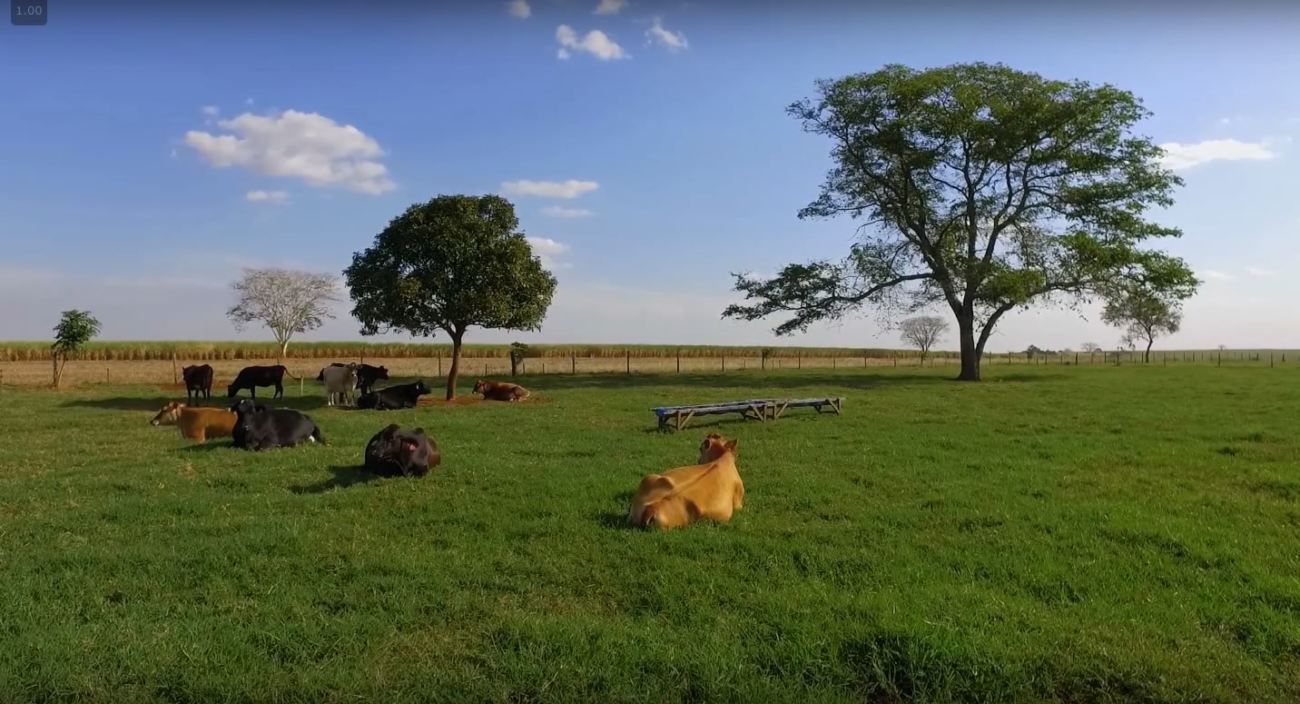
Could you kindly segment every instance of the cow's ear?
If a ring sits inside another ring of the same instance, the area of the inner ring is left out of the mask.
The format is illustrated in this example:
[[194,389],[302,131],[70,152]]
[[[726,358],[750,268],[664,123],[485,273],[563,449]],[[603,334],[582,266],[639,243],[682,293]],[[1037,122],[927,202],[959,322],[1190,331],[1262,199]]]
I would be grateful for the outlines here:
[[734,439],[725,444],[725,449],[734,453],[738,444],[738,440]]

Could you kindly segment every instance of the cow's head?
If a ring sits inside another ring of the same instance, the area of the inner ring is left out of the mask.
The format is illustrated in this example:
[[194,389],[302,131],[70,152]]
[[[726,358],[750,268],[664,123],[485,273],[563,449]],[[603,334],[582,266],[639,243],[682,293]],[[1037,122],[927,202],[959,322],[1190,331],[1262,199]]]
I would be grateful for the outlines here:
[[473,388],[473,393],[484,393],[488,388],[488,382],[481,380],[477,380]]
[[734,439],[728,440],[722,436],[715,433],[711,433],[705,437],[700,446],[699,464],[704,464],[715,460],[728,453],[735,453],[738,441]]
[[181,411],[186,405],[174,401],[166,404],[151,421],[151,425],[155,426],[166,425],[174,425],[178,420],[181,414]]
[[227,393],[227,398],[235,398],[239,391],[239,387],[237,387],[233,384],[228,386]]
[[422,379],[415,382],[414,388],[417,395],[425,395],[430,393],[430,389],[425,384]]
[[234,403],[230,406],[230,410],[242,417],[249,415],[259,410],[264,410],[264,406],[257,404],[252,399],[243,399]]
[[385,366],[380,366],[373,369],[373,374],[375,379],[380,380],[389,380],[389,372]]

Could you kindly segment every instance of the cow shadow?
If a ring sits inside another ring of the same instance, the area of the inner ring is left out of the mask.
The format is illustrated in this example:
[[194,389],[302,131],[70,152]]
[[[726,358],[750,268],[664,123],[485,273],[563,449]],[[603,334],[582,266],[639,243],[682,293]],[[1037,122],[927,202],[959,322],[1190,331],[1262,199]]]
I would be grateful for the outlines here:
[[219,438],[200,443],[194,443],[180,449],[181,452],[211,452],[217,450],[234,450],[240,448],[235,448],[233,441],[228,438]]
[[[159,396],[157,397],[113,397],[69,400],[61,405],[65,407],[77,407],[119,411],[143,411],[156,412],[171,401],[186,403],[184,396],[176,397]],[[321,410],[327,407],[324,397],[301,396],[273,399],[268,396],[259,396],[256,402],[271,408],[285,408],[303,411]],[[231,399],[214,397],[186,404],[198,408],[229,409],[234,402],[248,397],[242,396]]]
[[381,480],[385,478],[365,470],[364,466],[352,465],[342,465],[328,468],[331,474],[329,479],[311,484],[297,485],[289,487],[290,491],[296,494],[319,494],[338,489],[342,489],[357,485]]
[[[603,528],[614,530],[633,530],[638,529],[628,521],[628,514],[626,508],[622,512],[610,510],[597,512],[591,516],[592,520]],[[614,495],[611,500],[614,504],[626,507],[635,493],[631,491],[623,491]]]

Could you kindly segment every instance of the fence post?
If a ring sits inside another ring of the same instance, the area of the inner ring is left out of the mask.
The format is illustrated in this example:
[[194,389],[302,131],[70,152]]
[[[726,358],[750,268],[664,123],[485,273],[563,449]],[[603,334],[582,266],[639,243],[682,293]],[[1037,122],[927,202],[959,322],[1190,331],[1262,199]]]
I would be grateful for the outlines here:
[[796,356],[797,354],[797,369],[801,369],[802,367],[801,359],[802,359],[801,355],[801,351],[797,351]]
[[898,354],[894,353],[892,354],[893,366],[895,368],[897,368],[897,355]]
[[106,367],[106,383],[111,383],[111,376],[110,367]]
[[174,351],[171,356],[172,365],[173,371],[173,383],[175,384],[179,383],[179,380],[177,371],[176,356]]
[[437,353],[436,358],[437,356],[437,373],[438,377],[442,377],[442,362],[440,353]]
[[576,374],[576,353],[571,353],[571,374]]
[[835,370],[837,366],[837,358],[835,354],[832,354],[832,369]]
[[625,350],[626,360],[626,373],[630,375],[631,374],[630,363],[630,350]]
[[724,374],[726,371],[725,356],[725,352],[721,357],[721,370]]
[[681,370],[681,359],[680,348],[677,348],[676,353],[676,373],[680,374]]
[[1270,356],[1270,368],[1274,368],[1274,361],[1273,357],[1274,357],[1273,353],[1271,351]]
[[1220,351],[1218,355],[1217,365],[1215,366],[1220,367],[1221,367],[1222,357],[1222,351]]

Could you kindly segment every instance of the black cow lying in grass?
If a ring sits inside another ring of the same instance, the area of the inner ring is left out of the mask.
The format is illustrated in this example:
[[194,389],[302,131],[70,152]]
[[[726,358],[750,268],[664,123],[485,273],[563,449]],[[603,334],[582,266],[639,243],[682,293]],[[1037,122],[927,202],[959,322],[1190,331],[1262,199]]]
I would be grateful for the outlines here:
[[389,477],[393,476],[422,477],[441,462],[441,456],[435,442],[425,434],[423,429],[403,430],[396,424],[390,424],[374,436],[366,446],[364,458],[366,470],[381,476]]
[[360,409],[390,410],[416,407],[419,396],[429,394],[431,390],[420,380],[414,383],[392,386],[360,396],[355,406]]
[[[256,388],[264,386],[275,386],[275,392],[273,398],[281,398],[283,394],[283,377],[288,373],[286,367],[282,365],[272,366],[251,366],[243,368],[228,387],[227,394],[228,398],[233,398],[243,389],[248,389],[255,400],[256,397]],[[289,373],[290,378],[298,378]]]
[[[387,368],[383,366],[375,366],[363,363],[356,366],[357,382],[356,388],[363,394],[371,393],[376,382],[380,380],[389,380],[389,374]],[[324,370],[317,377],[318,381],[324,381]],[[346,365],[340,363],[331,363],[331,367],[341,367]]]
[[323,443],[323,437],[318,427],[310,417],[291,409],[268,409],[249,400],[242,400],[231,407],[238,417],[231,434],[235,447],[257,451],[269,448],[295,446],[303,442]]

